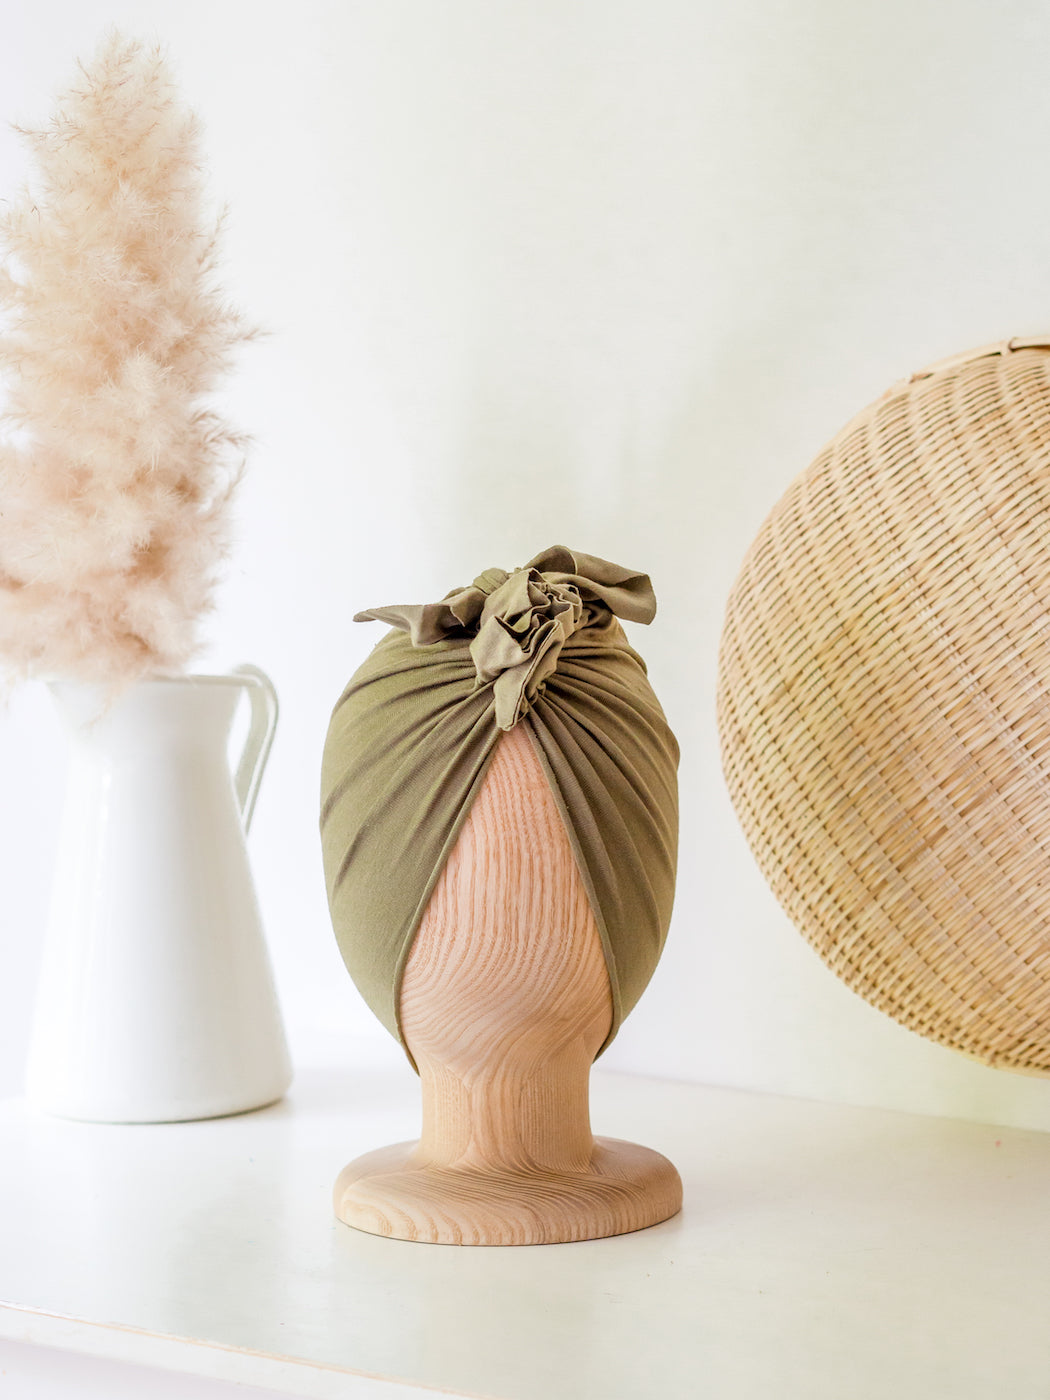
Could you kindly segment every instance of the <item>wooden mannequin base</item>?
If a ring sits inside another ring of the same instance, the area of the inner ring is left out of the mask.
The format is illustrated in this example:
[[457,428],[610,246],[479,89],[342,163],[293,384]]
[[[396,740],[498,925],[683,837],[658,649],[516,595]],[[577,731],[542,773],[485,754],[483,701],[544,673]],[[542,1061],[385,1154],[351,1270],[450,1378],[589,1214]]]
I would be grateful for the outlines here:
[[380,1149],[352,1161],[337,1178],[334,1194],[335,1213],[346,1224],[369,1233],[418,1242],[460,1245],[518,1245],[560,1243],[600,1238],[637,1231],[670,1218],[682,1208],[682,1185],[676,1169],[664,1156],[643,1146],[608,1138],[595,1138],[589,1170],[573,1172],[437,1166],[418,1160],[417,1142],[402,1143]]
[[681,1208],[682,1186],[674,1165],[655,1151],[628,1142],[592,1136],[588,1104],[589,1070],[613,1023],[612,991],[597,923],[551,787],[528,734],[520,726],[504,735],[424,912],[404,969],[400,993],[401,1031],[420,1076],[423,1121],[420,1141],[388,1146],[353,1161],[336,1180],[334,1206],[341,1221],[366,1232],[405,1240],[460,1245],[522,1245],[581,1241],[637,1231],[669,1218]]

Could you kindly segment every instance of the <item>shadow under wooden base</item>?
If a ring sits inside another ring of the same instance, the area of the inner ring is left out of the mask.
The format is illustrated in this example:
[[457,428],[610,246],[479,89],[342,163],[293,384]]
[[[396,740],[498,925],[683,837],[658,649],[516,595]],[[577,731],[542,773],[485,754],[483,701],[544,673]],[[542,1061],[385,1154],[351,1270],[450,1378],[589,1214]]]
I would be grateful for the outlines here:
[[649,1148],[615,1139],[596,1137],[589,1168],[581,1171],[525,1170],[439,1166],[419,1160],[417,1142],[397,1144],[374,1151],[351,1162],[338,1177],[334,1193],[335,1213],[347,1225],[373,1234],[426,1243],[488,1246],[560,1243],[595,1239],[639,1230],[670,1218],[682,1208],[682,1185],[672,1162]]

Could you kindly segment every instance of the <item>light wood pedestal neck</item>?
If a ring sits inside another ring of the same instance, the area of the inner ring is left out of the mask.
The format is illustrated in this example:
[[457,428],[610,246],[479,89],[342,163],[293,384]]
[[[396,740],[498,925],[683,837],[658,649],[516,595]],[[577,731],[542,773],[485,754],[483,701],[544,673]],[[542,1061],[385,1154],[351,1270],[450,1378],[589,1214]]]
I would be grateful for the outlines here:
[[404,973],[400,1004],[404,1037],[420,1071],[423,1099],[422,1138],[371,1152],[346,1166],[335,1184],[335,1212],[346,1224],[376,1234],[432,1243],[490,1245],[556,1243],[637,1231],[674,1215],[681,1207],[681,1180],[670,1161],[646,1147],[591,1135],[588,1099],[589,1066],[608,1033],[612,1012],[611,991],[597,928],[559,811],[529,736],[520,726],[504,736],[424,914]]

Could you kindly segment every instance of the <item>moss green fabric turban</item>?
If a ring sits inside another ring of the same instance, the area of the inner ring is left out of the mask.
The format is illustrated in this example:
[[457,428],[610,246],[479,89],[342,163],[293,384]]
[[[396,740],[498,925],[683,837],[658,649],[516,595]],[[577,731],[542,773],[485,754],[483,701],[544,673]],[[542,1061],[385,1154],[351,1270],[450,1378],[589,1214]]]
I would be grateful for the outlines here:
[[513,573],[491,568],[438,603],[372,609],[354,620],[382,620],[394,625],[353,677],[334,709],[323,757],[321,834],[329,902],[339,947],[352,977],[376,1016],[400,1039],[398,1008],[401,976],[423,913],[503,732],[521,723],[529,733],[561,812],[599,930],[612,988],[613,1018],[607,1045],[653,975],[666,935],[673,901],[678,825],[676,771],[679,751],[637,653],[630,647],[617,618],[648,624],[657,607],[649,578],[593,557],[553,546]]

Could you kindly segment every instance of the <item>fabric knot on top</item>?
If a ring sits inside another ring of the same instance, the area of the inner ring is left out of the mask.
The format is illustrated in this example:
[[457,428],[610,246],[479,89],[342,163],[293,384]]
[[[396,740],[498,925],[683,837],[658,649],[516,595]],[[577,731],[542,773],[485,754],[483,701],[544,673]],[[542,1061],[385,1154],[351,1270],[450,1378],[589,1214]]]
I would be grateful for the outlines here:
[[492,684],[497,728],[509,731],[527,713],[557,665],[563,646],[576,631],[607,619],[610,613],[627,620],[649,623],[655,615],[656,603],[649,577],[596,558],[555,545],[512,573],[495,568],[484,571],[469,587],[450,592],[440,603],[377,608],[356,614],[355,621],[380,620],[408,632],[414,646],[458,641],[469,646],[478,686]]
[[508,575],[485,600],[477,634],[469,645],[479,684],[493,683],[496,725],[502,730],[510,730],[529,708],[557,664],[559,654],[568,638],[583,624],[585,608],[577,586],[553,581],[532,566]]

